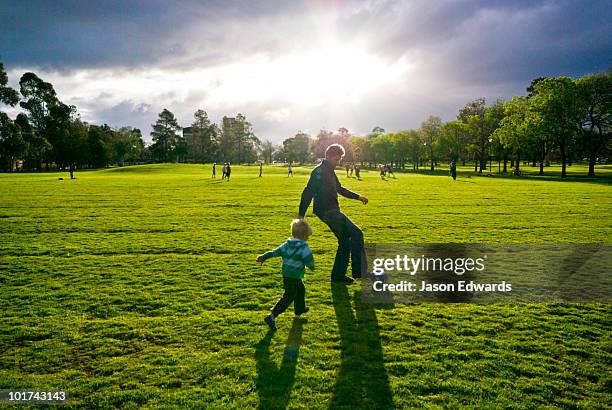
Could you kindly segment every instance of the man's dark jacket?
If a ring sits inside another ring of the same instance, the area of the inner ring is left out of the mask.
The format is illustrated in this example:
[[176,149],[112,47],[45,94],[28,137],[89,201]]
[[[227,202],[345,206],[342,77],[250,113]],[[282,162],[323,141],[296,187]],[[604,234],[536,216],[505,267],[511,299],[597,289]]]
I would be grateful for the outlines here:
[[317,216],[321,216],[324,212],[335,209],[339,209],[339,205],[337,197],[338,193],[343,196],[352,199],[358,199],[359,195],[350,191],[346,188],[342,187],[334,171],[334,167],[327,160],[323,160],[312,172],[309,180],[302,194],[299,209],[299,217],[304,216],[314,197],[314,202],[313,211]]

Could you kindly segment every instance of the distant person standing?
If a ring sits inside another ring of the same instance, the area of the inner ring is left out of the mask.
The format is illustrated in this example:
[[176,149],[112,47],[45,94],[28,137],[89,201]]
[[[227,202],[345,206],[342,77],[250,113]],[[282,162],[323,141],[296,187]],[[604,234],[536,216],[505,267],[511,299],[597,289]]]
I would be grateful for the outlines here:
[[350,165],[350,164],[348,161],[345,165],[345,167],[347,178],[349,177]]
[[359,180],[360,180],[360,167],[359,165],[355,165],[354,167],[355,173],[356,178]]
[[293,173],[291,163],[289,163],[288,166],[288,176],[286,177],[292,176],[293,178]]
[[385,177],[385,169],[383,165],[384,164],[379,164],[379,168],[381,179],[384,179]]
[[354,163],[350,163],[350,177],[354,176],[353,175],[354,169]]
[[223,165],[222,170],[222,180],[226,178],[227,174],[227,163],[226,161]]
[[394,179],[395,177],[395,176],[392,170],[392,166],[389,164],[387,164],[386,167],[386,171],[388,175],[393,177]]
[[453,161],[451,161],[449,172],[454,181],[455,180],[456,180],[457,173],[456,172],[456,163],[453,159]]
[[229,161],[226,166],[226,176],[228,183],[230,178],[231,172],[231,167]]
[[364,245],[363,231],[339,210],[338,193],[347,198],[360,200],[364,205],[368,203],[368,199],[342,187],[335,173],[335,168],[340,162],[345,152],[343,147],[338,144],[332,144],[326,149],[325,158],[312,172],[309,180],[302,194],[298,214],[299,219],[303,219],[314,197],[314,214],[329,227],[338,240],[338,247],[331,275],[331,281],[349,284],[353,282],[352,278],[346,276],[349,260],[351,260],[353,278],[359,278],[366,273],[367,263]]
[[260,160],[259,163],[259,177],[262,177],[262,173],[263,161]]
[[212,179],[216,179],[216,163],[213,163],[212,172]]
[[71,162],[70,165],[69,169],[70,177],[71,180],[76,178],[74,176],[75,167],[73,162]]

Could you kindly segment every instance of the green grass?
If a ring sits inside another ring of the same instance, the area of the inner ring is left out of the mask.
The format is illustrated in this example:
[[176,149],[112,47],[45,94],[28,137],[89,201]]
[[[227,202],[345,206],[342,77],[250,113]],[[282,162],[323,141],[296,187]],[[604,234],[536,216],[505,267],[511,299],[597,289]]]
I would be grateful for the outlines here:
[[[360,302],[359,285],[329,288],[329,274],[335,253],[335,237],[316,217],[309,217],[314,233],[310,242],[318,269],[306,277],[308,321],[295,320],[290,312],[278,318],[279,332],[270,334],[261,319],[281,294],[279,260],[256,264],[256,255],[275,247],[289,236],[289,222],[294,216],[310,169],[294,168],[295,178],[285,178],[285,168],[264,167],[264,178],[257,178],[258,167],[233,167],[232,181],[210,180],[210,166],[165,164],[76,173],[76,181],[57,173],[0,175],[0,353],[0,389],[68,390],[73,408],[370,408],[457,407],[538,407],[591,408],[612,406],[610,367],[612,360],[612,318],[609,304],[552,304],[508,305],[432,304],[376,306]],[[472,176],[465,167],[456,182],[444,175],[397,173],[397,179],[381,180],[375,171],[363,172],[361,182],[337,172],[343,185],[371,199],[367,206],[341,198],[341,208],[363,229],[367,243],[612,243],[612,167],[598,167],[599,178],[584,178],[586,168],[574,165],[567,180],[529,175],[520,178]],[[296,361],[285,355],[285,350],[300,351]]]

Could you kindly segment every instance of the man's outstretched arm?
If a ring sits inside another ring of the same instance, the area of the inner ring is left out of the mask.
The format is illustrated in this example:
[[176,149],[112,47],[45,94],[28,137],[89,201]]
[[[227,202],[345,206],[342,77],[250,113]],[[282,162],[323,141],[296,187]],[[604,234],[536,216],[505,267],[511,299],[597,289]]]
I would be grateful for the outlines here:
[[311,203],[316,191],[317,191],[320,183],[320,170],[316,169],[311,175],[307,184],[302,193],[298,213],[298,218],[303,218],[307,210]]
[[364,205],[368,203],[368,199],[343,187],[340,183],[337,177],[336,176],[337,191],[339,194],[347,198],[360,200]]

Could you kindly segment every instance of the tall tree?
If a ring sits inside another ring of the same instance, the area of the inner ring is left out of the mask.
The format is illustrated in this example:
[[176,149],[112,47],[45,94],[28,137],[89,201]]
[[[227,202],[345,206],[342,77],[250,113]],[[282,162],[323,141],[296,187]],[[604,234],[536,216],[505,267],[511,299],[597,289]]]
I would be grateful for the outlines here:
[[156,123],[152,125],[153,131],[149,134],[152,136],[153,142],[151,149],[155,158],[160,162],[176,161],[175,152],[177,146],[178,138],[177,132],[181,129],[173,113],[164,108],[159,114]]
[[273,160],[273,156],[275,149],[274,143],[267,139],[262,142],[261,149],[261,154],[263,157],[265,162],[270,164]]
[[448,159],[456,162],[462,159],[464,166],[467,154],[466,149],[469,137],[467,124],[460,121],[451,121],[444,124],[442,128],[441,139],[443,150]]
[[310,141],[310,137],[306,134],[300,131],[294,137],[283,140],[283,148],[285,155],[285,160],[290,163],[296,162],[305,163],[309,158]]
[[207,112],[199,108],[194,114],[194,121],[191,125],[191,133],[190,140],[186,141],[189,147],[190,155],[194,161],[203,163],[215,161],[217,156],[218,142],[220,131],[216,124],[212,123],[209,119]]
[[469,126],[471,144],[471,150],[475,156],[475,171],[482,172],[486,165],[486,150],[488,142],[486,132],[486,127],[484,115],[485,111],[485,98],[480,98],[469,102],[460,110],[456,118]]
[[516,167],[514,173],[520,175],[520,160],[530,138],[533,138],[534,129],[529,117],[528,102],[528,98],[517,96],[504,103],[504,116],[501,121],[499,127],[493,132],[492,137],[497,140],[511,153],[515,156]]
[[409,131],[405,130],[401,130],[391,136],[394,148],[393,150],[395,158],[395,162],[403,169],[410,155],[410,136]]
[[431,116],[421,123],[421,130],[423,137],[425,146],[429,153],[431,164],[430,170],[433,171],[436,159],[436,151],[438,147],[438,141],[442,133],[442,122],[440,118],[436,116]]
[[0,103],[2,103],[10,106],[14,106],[19,102],[19,97],[17,91],[7,86],[8,82],[8,75],[4,70],[4,66],[2,62],[0,62]]
[[[26,149],[26,144],[22,137],[20,127],[7,116],[4,112],[0,111],[0,158],[4,158],[8,163],[10,171],[16,159],[25,153]],[[11,88],[7,86],[8,82],[8,77],[1,62],[0,63],[0,103],[11,106],[15,106],[19,100],[17,92]]]
[[16,160],[25,153],[26,145],[21,135],[20,127],[11,120],[8,115],[3,112],[0,112],[0,158],[4,160],[9,170],[13,171]]
[[43,160],[47,157],[52,148],[49,142],[43,137],[39,135],[29,122],[27,115],[23,113],[19,113],[14,121],[20,127],[22,136],[26,144],[25,167],[29,169],[41,169]]
[[572,138],[578,130],[577,125],[580,121],[579,99],[576,84],[573,80],[567,77],[560,77],[556,78],[547,78],[540,81],[534,86],[536,94],[532,99],[535,108],[542,117],[543,125],[554,137],[555,143],[559,150],[562,164],[562,178],[566,178],[567,154],[568,146],[572,145]]
[[409,143],[409,147],[411,155],[411,159],[413,163],[413,170],[416,171],[418,170],[423,156],[424,149],[422,132],[415,130],[408,130]]
[[25,100],[20,102],[20,106],[28,112],[28,117],[29,121],[39,135],[48,140],[52,147],[51,155],[56,164],[61,167],[65,165],[69,159],[67,157],[72,148],[68,146],[68,139],[72,117],[76,115],[76,107],[63,104],[57,97],[56,93],[51,84],[42,80],[35,73],[27,72],[22,75],[20,82],[20,91]]
[[221,153],[225,160],[230,160],[237,163],[248,162],[252,162],[257,158],[256,149],[260,146],[261,142],[255,135],[252,130],[252,125],[248,122],[243,114],[239,113],[233,118],[227,117],[223,117],[222,128],[222,134],[220,147]]
[[579,98],[580,120],[579,129],[581,133],[581,141],[589,159],[589,165],[588,176],[595,176],[595,164],[598,157],[610,142],[610,138],[612,125],[612,72],[608,72],[585,76],[577,80],[576,84]]

